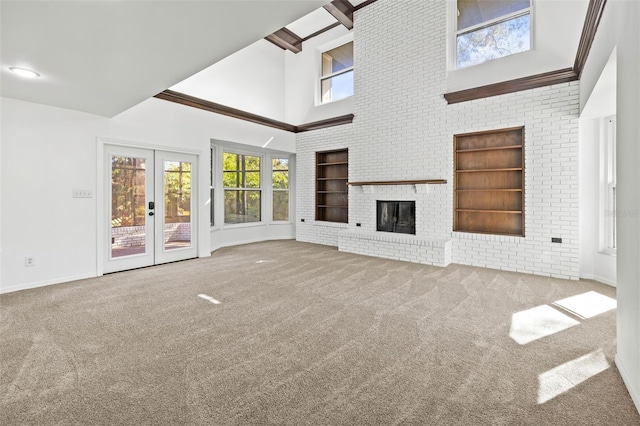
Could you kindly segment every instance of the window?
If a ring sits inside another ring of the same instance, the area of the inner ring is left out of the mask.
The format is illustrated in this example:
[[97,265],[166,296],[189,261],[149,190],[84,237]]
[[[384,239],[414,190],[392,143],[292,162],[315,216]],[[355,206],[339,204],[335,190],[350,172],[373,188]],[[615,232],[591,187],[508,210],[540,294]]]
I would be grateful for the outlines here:
[[214,186],[214,171],[215,157],[214,150],[212,147],[210,150],[210,159],[211,163],[210,172],[210,197],[209,201],[210,219],[210,226],[215,226],[215,215],[214,202],[215,198],[214,197],[215,193]]
[[454,135],[454,162],[455,166],[454,185],[454,231],[524,236],[524,127]]
[[320,80],[321,98],[321,103],[328,103],[352,96],[354,92],[353,62],[353,41],[324,52],[321,55],[321,76]]
[[604,119],[603,147],[601,165],[603,179],[601,200],[605,213],[602,223],[601,240],[601,247],[603,252],[611,254],[615,254],[617,245],[616,236],[617,229],[616,202],[616,116]]
[[487,61],[530,50],[531,32],[531,0],[457,0],[456,39],[456,68],[463,68],[482,63]]
[[289,158],[273,158],[272,163],[273,213],[272,221],[289,221]]
[[224,214],[224,222],[228,224],[258,222],[261,222],[261,173],[260,169],[261,157],[223,152],[223,159]]

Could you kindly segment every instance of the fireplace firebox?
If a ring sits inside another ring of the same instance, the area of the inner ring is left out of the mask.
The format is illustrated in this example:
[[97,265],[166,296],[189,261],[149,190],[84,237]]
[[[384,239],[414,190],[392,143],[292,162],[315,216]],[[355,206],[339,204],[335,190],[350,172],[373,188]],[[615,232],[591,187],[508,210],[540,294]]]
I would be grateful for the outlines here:
[[415,201],[387,201],[377,200],[377,231],[388,232],[411,234],[416,235],[415,224]]

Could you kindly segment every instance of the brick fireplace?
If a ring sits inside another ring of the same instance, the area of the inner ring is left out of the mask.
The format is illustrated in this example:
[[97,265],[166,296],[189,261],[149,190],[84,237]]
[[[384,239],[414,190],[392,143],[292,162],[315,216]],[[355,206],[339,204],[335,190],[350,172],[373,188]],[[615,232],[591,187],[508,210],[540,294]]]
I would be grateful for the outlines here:
[[[451,261],[451,239],[446,235],[439,235],[433,231],[438,229],[442,209],[439,201],[440,197],[439,193],[447,188],[446,181],[400,181],[398,182],[379,182],[351,185],[349,192],[350,202],[349,227],[338,232],[338,247],[341,251],[438,266],[447,266]],[[436,185],[427,182],[441,183]]]

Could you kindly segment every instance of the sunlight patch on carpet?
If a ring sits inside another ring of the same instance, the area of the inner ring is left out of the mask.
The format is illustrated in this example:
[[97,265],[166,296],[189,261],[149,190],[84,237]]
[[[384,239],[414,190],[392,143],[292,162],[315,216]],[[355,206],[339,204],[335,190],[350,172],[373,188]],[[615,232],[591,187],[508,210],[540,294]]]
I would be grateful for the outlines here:
[[199,297],[212,303],[216,305],[220,304],[222,303],[218,300],[212,297],[205,294],[198,294],[198,298]]
[[520,345],[524,345],[539,339],[562,331],[581,323],[560,312],[547,305],[542,305],[534,308],[518,312],[512,315],[511,326],[509,336]]
[[610,368],[602,348],[588,354],[570,361],[541,374],[538,377],[538,396],[537,400],[538,404],[542,404],[566,392],[590,378]]
[[552,304],[562,308],[582,318],[587,319],[617,308],[617,303],[615,299],[603,295],[594,291],[584,293],[557,301]]

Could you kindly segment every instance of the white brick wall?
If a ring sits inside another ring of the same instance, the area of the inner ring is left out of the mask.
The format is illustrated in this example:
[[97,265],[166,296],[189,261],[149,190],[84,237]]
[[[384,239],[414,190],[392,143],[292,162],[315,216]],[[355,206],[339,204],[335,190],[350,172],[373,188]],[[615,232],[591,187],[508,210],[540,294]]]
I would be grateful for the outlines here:
[[[333,227],[319,226],[313,223],[315,196],[315,151],[343,148],[349,148],[349,180],[356,181],[443,178],[448,180],[447,185],[428,185],[428,192],[409,186],[374,187],[372,194],[369,189],[350,188],[348,230],[375,231],[375,199],[399,199],[416,200],[416,238],[451,241],[451,262],[559,277],[577,279],[579,274],[578,213],[578,134],[579,86],[577,82],[563,84],[447,106],[442,96],[446,91],[446,56],[445,1],[380,0],[357,13],[354,34],[355,73],[354,124],[298,134],[297,140],[298,182],[297,188],[298,240],[337,245],[339,234],[345,226]],[[453,209],[453,134],[512,127],[525,125],[525,238],[452,232]],[[367,248],[358,248],[365,254],[378,255],[379,245],[371,243]],[[396,248],[399,258],[411,261],[411,255],[405,255],[406,248]],[[563,237],[563,244],[551,243],[551,237]]]

